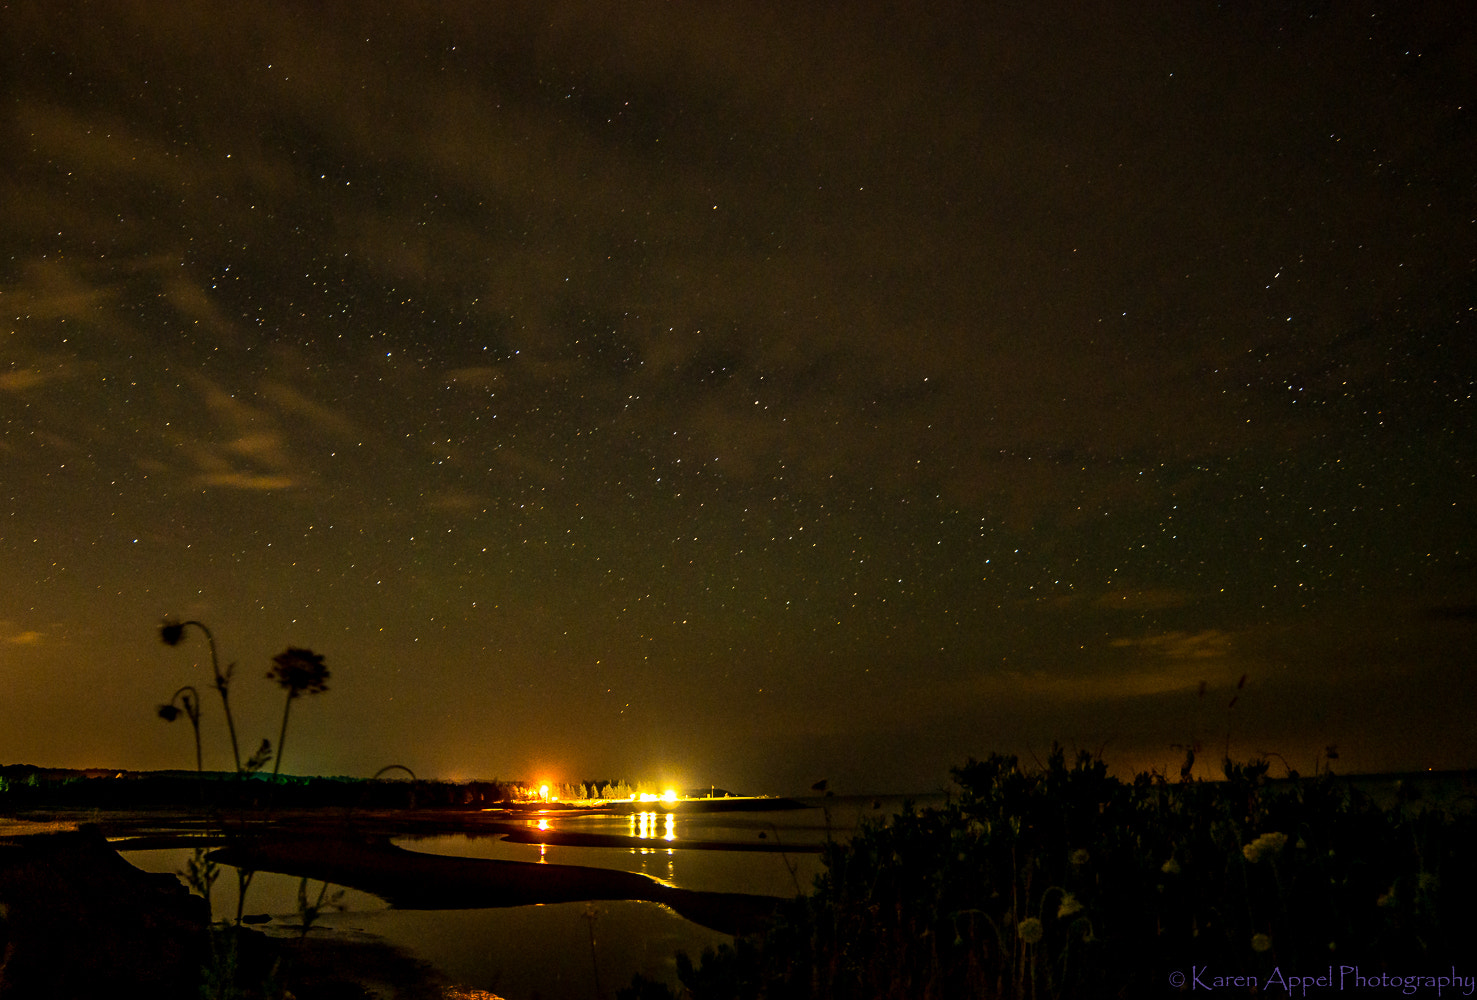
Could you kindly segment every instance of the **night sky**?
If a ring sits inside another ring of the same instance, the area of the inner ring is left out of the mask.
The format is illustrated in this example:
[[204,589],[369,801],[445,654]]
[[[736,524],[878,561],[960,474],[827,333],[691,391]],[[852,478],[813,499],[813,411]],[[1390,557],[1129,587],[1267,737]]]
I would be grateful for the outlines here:
[[786,793],[826,777],[837,792],[939,789],[952,765],[997,749],[1043,759],[1053,742],[1102,752],[1114,769],[1178,768],[1191,742],[1208,777],[1222,754],[1276,753],[1306,773],[1329,743],[1343,771],[1472,766],[1477,628],[1477,26],[1466,3],[756,3],[0,3],[0,762],[135,769],[193,766],[188,725],[159,722],[154,708],[185,682],[205,693],[206,767],[232,764],[200,634],[171,649],[158,640],[164,617],[204,620],[238,670],[232,696],[244,745],[276,737],[283,699],[265,672],[289,644],[325,655],[330,691],[294,705],[283,770],[365,776],[396,762],[427,778],[613,778]]

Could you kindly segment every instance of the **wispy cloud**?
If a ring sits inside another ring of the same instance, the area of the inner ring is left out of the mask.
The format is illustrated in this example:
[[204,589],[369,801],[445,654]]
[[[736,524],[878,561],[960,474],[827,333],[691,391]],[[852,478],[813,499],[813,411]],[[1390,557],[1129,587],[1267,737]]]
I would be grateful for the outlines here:
[[1193,689],[1201,682],[1199,678],[1173,666],[1154,669],[1138,669],[1091,676],[1071,676],[1042,672],[1001,674],[990,685],[997,695],[1012,695],[1019,698],[1061,702],[1083,702],[1162,694]]
[[1146,650],[1174,660],[1202,660],[1222,658],[1231,653],[1232,639],[1230,634],[1218,629],[1208,629],[1197,632],[1173,631],[1152,636],[1118,638],[1111,641],[1111,646],[1118,648],[1134,648]]
[[18,392],[37,387],[56,377],[54,374],[41,372],[34,369],[14,369],[0,374],[0,391]]
[[489,501],[486,497],[480,496],[458,488],[436,490],[427,495],[423,502],[425,507],[431,510],[452,513],[466,513],[486,509],[489,505]]
[[208,485],[248,490],[267,491],[292,489],[300,483],[289,475],[278,475],[230,471],[217,473],[205,473],[200,477],[200,481]]
[[493,366],[471,366],[451,369],[446,372],[446,384],[469,388],[489,388],[503,383],[505,376],[500,368]]
[[259,388],[260,395],[272,404],[285,416],[303,418],[317,431],[341,437],[349,437],[357,433],[353,422],[337,410],[313,400],[297,389],[283,382],[268,380],[263,382]]
[[86,319],[94,317],[97,311],[116,297],[116,289],[92,284],[70,264],[53,261],[33,261],[26,265],[23,284],[7,290],[6,307],[18,316],[24,316],[27,320]]
[[179,441],[178,445],[196,466],[198,480],[205,485],[248,490],[282,490],[300,486],[304,478],[294,471],[292,458],[284,436],[271,413],[242,401],[213,381],[196,375],[191,379],[220,431],[218,435],[208,435]]
[[34,646],[42,644],[45,640],[45,633],[34,630],[13,630],[13,626],[8,623],[0,623],[0,640],[10,645],[27,646]]
[[1093,602],[1095,607],[1133,612],[1152,611],[1185,606],[1190,603],[1190,596],[1184,591],[1165,588],[1124,588],[1107,591]]

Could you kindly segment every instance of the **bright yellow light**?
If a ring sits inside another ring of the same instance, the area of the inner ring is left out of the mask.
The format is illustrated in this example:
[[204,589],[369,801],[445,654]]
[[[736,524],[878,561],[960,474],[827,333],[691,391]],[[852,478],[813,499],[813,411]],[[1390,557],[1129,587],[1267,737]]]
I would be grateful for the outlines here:
[[658,796],[652,793],[643,792],[639,794],[639,801],[645,803],[658,801]]
[[671,803],[676,802],[677,794],[675,790],[669,789],[664,791],[661,797],[664,802]]
[[550,794],[550,787],[546,784],[542,784],[539,789],[540,798],[547,800]]
[[542,831],[547,831],[549,828],[549,824],[547,819],[540,819],[537,823],[537,828]]

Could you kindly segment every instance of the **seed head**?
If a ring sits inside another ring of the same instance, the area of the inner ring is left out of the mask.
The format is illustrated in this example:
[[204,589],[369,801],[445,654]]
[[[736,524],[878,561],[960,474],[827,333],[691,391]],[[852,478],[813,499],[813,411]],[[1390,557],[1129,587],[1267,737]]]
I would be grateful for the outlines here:
[[289,698],[295,698],[304,694],[316,694],[327,690],[326,682],[330,674],[324,663],[324,657],[307,649],[291,647],[274,657],[273,669],[267,673],[267,677],[289,692]]
[[1243,854],[1248,862],[1256,863],[1263,857],[1275,854],[1283,848],[1288,839],[1285,834],[1278,832],[1269,832],[1261,835],[1254,841],[1243,846]]
[[1036,944],[1043,938],[1043,926],[1041,921],[1037,918],[1032,917],[1022,921],[1018,926],[1018,933],[1021,940],[1027,944]]

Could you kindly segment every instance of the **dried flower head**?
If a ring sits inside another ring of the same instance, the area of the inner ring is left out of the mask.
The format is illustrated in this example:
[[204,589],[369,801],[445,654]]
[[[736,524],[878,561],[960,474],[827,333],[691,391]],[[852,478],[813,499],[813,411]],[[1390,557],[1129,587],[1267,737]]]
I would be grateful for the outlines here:
[[1018,927],[1018,933],[1021,940],[1028,945],[1037,943],[1042,939],[1044,930],[1042,923],[1038,918],[1031,917],[1021,921]]
[[160,638],[167,646],[175,646],[182,640],[184,632],[184,625],[177,621],[167,619],[160,625]]
[[1161,867],[1161,871],[1166,874],[1179,874],[1182,868],[1175,858],[1171,857]]
[[1071,852],[1069,856],[1069,860],[1072,865],[1079,866],[1086,864],[1090,856],[1088,851],[1084,848],[1080,848]]
[[1254,951],[1259,952],[1265,952],[1269,950],[1271,946],[1270,937],[1263,933],[1254,934],[1251,940],[1251,946]]
[[1065,893],[1057,912],[1058,919],[1063,919],[1081,911],[1084,907],[1078,899],[1071,893]]
[[307,649],[291,647],[274,657],[273,669],[267,673],[267,677],[289,692],[289,699],[305,694],[316,694],[327,690],[326,682],[330,674],[324,663],[324,657]]
[[1264,857],[1274,854],[1282,849],[1286,843],[1288,838],[1285,834],[1278,832],[1269,832],[1261,835],[1254,841],[1243,846],[1243,854],[1248,862],[1255,863]]
[[157,713],[159,718],[167,722],[173,722],[182,714],[182,710],[173,704],[163,704],[158,706]]

